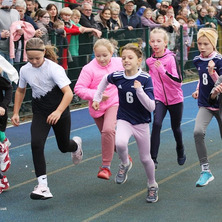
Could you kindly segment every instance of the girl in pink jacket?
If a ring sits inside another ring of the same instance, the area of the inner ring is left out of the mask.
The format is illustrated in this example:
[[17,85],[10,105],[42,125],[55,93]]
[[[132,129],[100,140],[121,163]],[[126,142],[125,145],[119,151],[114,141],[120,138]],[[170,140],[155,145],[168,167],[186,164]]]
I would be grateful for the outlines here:
[[154,53],[151,57],[146,60],[146,62],[149,67],[149,72],[152,78],[153,83],[154,87],[154,94],[156,103],[156,107],[154,113],[154,119],[151,137],[151,155],[157,169],[157,158],[160,142],[160,133],[162,125],[163,120],[168,110],[170,114],[171,125],[174,135],[176,141],[177,161],[179,165],[183,165],[185,163],[186,157],[184,153],[184,145],[183,145],[181,128],[180,128],[183,110],[183,95],[181,87],[182,83],[182,79],[181,74],[176,62],[174,54],[169,50],[167,48],[168,40],[168,36],[165,30],[160,28],[156,28],[151,31],[149,43]]
[[89,106],[89,114],[93,117],[98,128],[101,133],[102,159],[102,166],[99,171],[97,177],[103,179],[109,179],[111,175],[110,168],[111,162],[113,157],[115,146],[115,130],[117,114],[117,111],[119,103],[117,88],[113,85],[109,84],[106,90],[103,95],[102,101],[100,105],[100,109],[96,111],[92,108],[93,98],[99,84],[103,77],[107,74],[123,70],[122,62],[121,58],[116,57],[112,57],[114,51],[114,47],[110,41],[106,39],[100,39],[95,42],[94,48],[95,58],[91,62],[84,66],[77,81],[75,86],[74,91],[78,96],[84,100],[88,100]]

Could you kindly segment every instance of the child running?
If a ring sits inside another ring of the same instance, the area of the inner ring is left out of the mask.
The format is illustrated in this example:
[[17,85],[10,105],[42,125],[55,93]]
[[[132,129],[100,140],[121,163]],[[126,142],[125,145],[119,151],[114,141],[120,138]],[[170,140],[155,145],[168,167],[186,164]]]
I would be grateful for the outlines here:
[[109,180],[111,173],[110,168],[114,153],[115,147],[115,135],[116,119],[119,102],[117,88],[110,83],[103,95],[99,110],[96,111],[92,108],[93,98],[100,82],[105,75],[105,74],[114,72],[118,70],[123,70],[121,58],[116,58],[112,57],[114,50],[114,46],[109,40],[105,39],[100,39],[95,42],[93,50],[94,50],[95,58],[91,62],[84,66],[75,85],[74,92],[81,98],[89,101],[89,114],[93,117],[96,124],[101,134],[102,161],[102,165],[97,175],[98,178],[103,179]]
[[[196,183],[196,187],[202,187],[206,185],[211,181],[215,179],[211,172],[209,166],[209,162],[207,156],[207,148],[205,143],[205,139],[206,129],[213,117],[215,117],[218,123],[220,131],[220,135],[222,138],[222,122],[220,117],[218,100],[213,104],[209,102],[209,96],[219,75],[220,77],[222,74],[222,56],[217,52],[216,47],[218,38],[218,34],[216,30],[212,28],[201,28],[197,34],[197,38],[198,50],[200,51],[200,55],[194,58],[194,64],[198,71],[199,75],[199,83],[196,91],[192,94],[193,98],[198,99],[198,104],[199,108],[195,122],[194,135],[195,144],[201,168],[201,174],[199,179]],[[214,97],[214,92],[212,97]]]
[[[19,84],[15,94],[14,111],[12,118],[11,117],[12,122],[15,126],[19,126],[19,110],[25,95],[27,83],[29,84],[32,90],[32,103],[33,117],[31,127],[31,144],[35,173],[38,180],[38,184],[30,195],[31,199],[39,199],[44,200],[53,197],[49,189],[47,180],[46,169],[46,163],[44,153],[44,149],[46,140],[51,127],[53,128],[58,146],[61,152],[65,153],[70,151],[74,165],[78,164],[82,159],[83,153],[82,148],[82,141],[80,137],[74,137],[70,141],[70,129],[71,123],[69,107],[70,102],[72,101],[73,95],[72,91],[69,85],[71,82],[68,78],[63,68],[54,62],[44,57],[46,55],[55,58],[55,53],[53,48],[46,48],[42,40],[38,38],[33,38],[27,41],[25,50],[27,51],[28,63],[21,68]],[[47,51],[51,49],[51,54]]]
[[1,173],[5,172],[10,168],[11,164],[11,160],[9,154],[9,147],[11,144],[8,138],[6,137],[5,132],[8,120],[8,111],[7,113],[8,106],[11,101],[12,97],[12,86],[10,82],[8,80],[1,76],[2,71],[6,72],[8,75],[10,80],[14,81],[16,84],[18,81],[18,74],[16,70],[4,57],[0,56],[0,194],[9,188],[9,184],[8,180],[6,176]]
[[117,125],[115,143],[117,152],[121,161],[117,175],[116,173],[115,182],[118,184],[122,184],[126,182],[128,173],[132,166],[132,162],[129,160],[128,151],[128,146],[129,138],[133,135],[135,138],[138,146],[140,158],[141,161],[144,166],[148,180],[147,184],[148,186],[148,192],[146,200],[150,203],[158,201],[158,185],[155,179],[155,170],[154,163],[151,158],[150,151],[150,140],[149,123],[151,120],[151,112],[155,109],[155,105],[153,91],[153,87],[151,77],[146,73],[141,70],[140,66],[142,62],[142,52],[139,48],[132,44],[126,44],[122,50],[122,61],[125,71],[117,71],[104,77],[98,87],[98,89],[94,97],[94,101],[92,105],[95,110],[99,110],[100,106],[99,103],[102,101],[103,93],[109,83],[113,84],[117,87],[119,96],[119,106],[117,116]]
[[154,113],[154,119],[151,137],[151,156],[155,164],[156,169],[158,164],[157,158],[160,144],[160,133],[162,125],[163,119],[165,118],[167,111],[169,111],[171,123],[171,125],[176,143],[177,161],[179,165],[183,165],[186,160],[186,156],[184,153],[184,147],[182,137],[181,124],[183,109],[183,93],[181,87],[182,83],[182,79],[179,67],[178,67],[176,62],[175,55],[171,51],[167,49],[168,41],[168,35],[166,31],[160,28],[156,28],[151,31],[149,43],[154,53],[151,57],[146,60],[146,62],[149,67],[149,72],[152,78],[153,83],[154,87],[154,91],[156,107]]

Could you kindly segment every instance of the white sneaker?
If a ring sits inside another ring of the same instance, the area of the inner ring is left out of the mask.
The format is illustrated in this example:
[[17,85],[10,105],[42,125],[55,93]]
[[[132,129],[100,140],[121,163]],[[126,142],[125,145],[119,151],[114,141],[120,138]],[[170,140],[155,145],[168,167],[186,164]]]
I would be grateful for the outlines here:
[[38,200],[45,200],[53,197],[53,196],[50,191],[49,187],[48,187],[44,185],[40,184],[36,186],[35,185],[34,191],[31,192],[30,197],[31,199]]
[[7,143],[0,143],[0,169],[2,172],[6,172],[9,168],[11,164],[11,160],[9,154],[9,146],[8,148]]
[[77,143],[78,147],[76,151],[75,152],[71,152],[71,157],[74,165],[75,165],[79,164],[82,160],[83,156],[82,144],[82,140],[81,138],[76,136],[77,137],[73,137],[73,140]]

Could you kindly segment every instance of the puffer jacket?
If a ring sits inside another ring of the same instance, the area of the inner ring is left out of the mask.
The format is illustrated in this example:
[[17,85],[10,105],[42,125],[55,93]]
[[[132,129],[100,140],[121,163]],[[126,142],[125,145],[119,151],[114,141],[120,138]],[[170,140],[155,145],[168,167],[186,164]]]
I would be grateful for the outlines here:
[[[159,100],[160,101],[166,105],[173,105],[178,103],[183,102],[183,93],[181,88],[182,82],[182,78],[179,67],[178,66],[176,62],[175,55],[169,50],[167,48],[163,56],[158,58],[153,54],[151,57],[146,60],[146,62],[149,68],[149,73],[151,76],[153,83],[155,100]],[[154,64],[157,60],[161,61],[162,65],[157,69]]]
[[95,93],[100,82],[106,74],[110,74],[116,71],[122,71],[123,69],[122,62],[121,58],[117,57],[112,57],[111,60],[108,65],[104,66],[104,67],[100,65],[99,64],[95,58],[91,62],[84,66],[81,72],[74,88],[74,92],[81,98],[85,100],[88,100],[89,107],[89,111],[90,115],[94,118],[97,118],[101,116],[105,113],[107,109],[113,106],[118,106],[119,104],[118,93],[117,89],[115,85],[109,84],[104,93],[109,96],[109,99],[100,103],[100,109],[96,111],[92,108],[92,104]]

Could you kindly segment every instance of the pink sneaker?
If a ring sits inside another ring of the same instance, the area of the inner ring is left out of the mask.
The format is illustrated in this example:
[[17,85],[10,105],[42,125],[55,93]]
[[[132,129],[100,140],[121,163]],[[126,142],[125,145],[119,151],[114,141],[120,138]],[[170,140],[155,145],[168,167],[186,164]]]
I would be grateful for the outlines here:
[[2,172],[6,172],[9,168],[11,164],[11,160],[9,154],[9,146],[8,148],[7,143],[0,143],[0,168]]
[[6,176],[3,176],[2,180],[1,178],[0,181],[0,194],[5,190],[9,188],[9,184],[8,180]]

